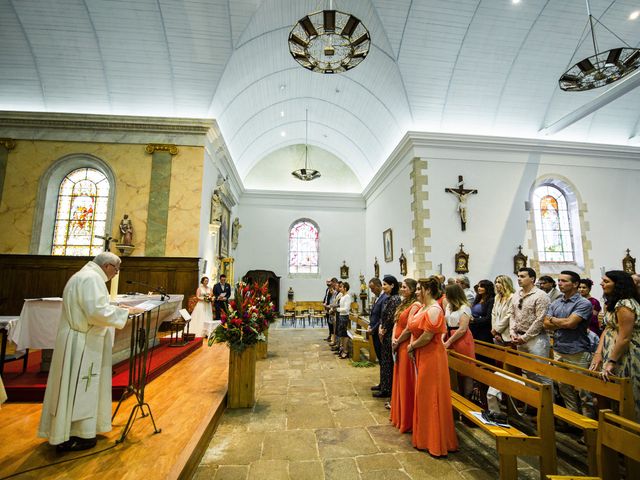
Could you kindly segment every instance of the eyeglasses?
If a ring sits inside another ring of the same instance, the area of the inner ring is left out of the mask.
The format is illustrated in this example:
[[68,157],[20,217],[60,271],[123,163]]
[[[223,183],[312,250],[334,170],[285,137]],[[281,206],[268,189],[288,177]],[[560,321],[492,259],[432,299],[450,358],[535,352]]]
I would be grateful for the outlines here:
[[110,263],[106,265],[110,265],[115,269],[116,273],[118,273],[120,269],[120,267],[115,265],[115,264]]

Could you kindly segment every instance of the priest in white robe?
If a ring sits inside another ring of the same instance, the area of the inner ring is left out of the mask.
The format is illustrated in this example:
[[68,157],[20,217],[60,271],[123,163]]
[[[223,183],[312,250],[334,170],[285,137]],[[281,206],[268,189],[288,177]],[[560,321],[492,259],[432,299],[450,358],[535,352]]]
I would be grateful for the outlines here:
[[105,283],[118,273],[121,261],[114,253],[104,252],[97,256],[71,277],[64,289],[62,313],[46,389],[38,436],[45,438],[60,451],[82,450],[96,446],[96,432],[107,432],[111,430],[112,342],[112,331],[109,327],[124,328],[130,310],[111,305]]

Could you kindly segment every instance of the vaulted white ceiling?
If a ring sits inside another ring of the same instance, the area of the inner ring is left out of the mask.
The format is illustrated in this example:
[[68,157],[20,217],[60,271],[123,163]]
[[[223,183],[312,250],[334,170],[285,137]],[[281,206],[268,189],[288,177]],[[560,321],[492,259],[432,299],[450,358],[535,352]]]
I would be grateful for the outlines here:
[[[6,0],[0,2],[0,110],[40,111],[178,117],[216,118],[242,179],[268,154],[305,141],[305,108],[309,113],[309,143],[333,154],[347,164],[364,187],[408,130],[540,138],[540,130],[597,98],[606,88],[583,93],[565,93],[558,89],[557,79],[569,64],[593,53],[590,40],[583,41],[587,17],[584,0],[485,0],[335,0],[333,6],[361,18],[372,36],[371,53],[358,67],[344,74],[322,75],[303,70],[288,53],[287,36],[295,22],[308,13],[327,7],[329,2],[306,0]],[[640,89],[634,89],[548,138],[614,144],[635,144],[640,132]],[[629,0],[590,0],[593,15],[633,47],[640,45],[640,20],[628,20],[629,14],[640,7],[640,2]],[[619,46],[620,42],[604,29],[597,29],[600,51]]]

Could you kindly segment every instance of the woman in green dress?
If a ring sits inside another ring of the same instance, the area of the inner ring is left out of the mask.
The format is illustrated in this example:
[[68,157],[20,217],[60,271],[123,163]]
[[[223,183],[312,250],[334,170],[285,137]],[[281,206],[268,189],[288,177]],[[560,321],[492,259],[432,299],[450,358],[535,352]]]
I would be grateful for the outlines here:
[[640,422],[640,297],[630,274],[623,271],[608,271],[602,278],[601,286],[606,299],[606,303],[604,319],[604,330],[600,338],[599,344],[590,366],[590,370],[601,370],[602,377],[606,381],[609,375],[630,378],[635,404],[636,420]]

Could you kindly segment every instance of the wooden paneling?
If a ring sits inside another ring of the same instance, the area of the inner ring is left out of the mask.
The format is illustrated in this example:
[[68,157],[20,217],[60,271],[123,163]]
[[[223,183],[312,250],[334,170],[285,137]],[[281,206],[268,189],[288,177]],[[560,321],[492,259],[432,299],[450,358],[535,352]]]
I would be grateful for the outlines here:
[[[16,315],[20,313],[25,298],[32,298],[61,296],[65,285],[70,277],[91,259],[91,257],[74,257],[31,255],[6,255],[0,255],[0,315]],[[162,287],[166,292],[183,294],[185,301],[195,293],[199,283],[198,258],[180,257],[122,257],[122,263],[119,284],[119,294],[131,291],[148,292],[151,288],[140,285],[125,283],[129,280],[154,287]]]

